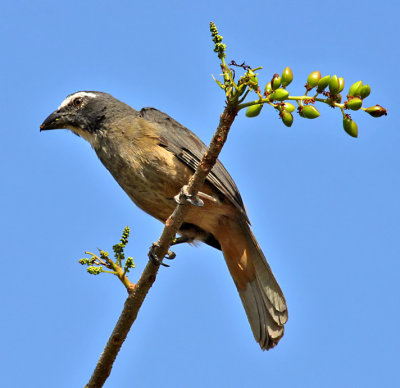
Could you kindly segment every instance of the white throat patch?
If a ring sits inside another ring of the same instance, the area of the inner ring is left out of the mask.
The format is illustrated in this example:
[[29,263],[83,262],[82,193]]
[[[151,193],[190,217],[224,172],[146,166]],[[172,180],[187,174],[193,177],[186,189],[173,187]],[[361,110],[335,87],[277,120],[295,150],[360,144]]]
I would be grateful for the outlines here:
[[85,92],[77,92],[67,97],[61,104],[58,108],[58,110],[59,110],[71,103],[72,100],[79,97],[90,97],[95,98],[96,96],[96,94],[95,93]]

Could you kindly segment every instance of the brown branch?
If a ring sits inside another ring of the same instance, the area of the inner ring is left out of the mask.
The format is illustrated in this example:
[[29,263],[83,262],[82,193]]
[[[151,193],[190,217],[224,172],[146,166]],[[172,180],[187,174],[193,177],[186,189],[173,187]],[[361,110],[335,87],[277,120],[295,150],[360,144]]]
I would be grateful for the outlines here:
[[[129,332],[132,325],[135,321],[140,308],[148,292],[155,280],[160,265],[156,265],[149,261],[146,266],[136,286],[125,302],[123,310],[116,325],[98,362],[89,382],[86,387],[95,388],[102,387],[111,372],[112,367],[118,353]],[[200,162],[194,174],[190,179],[187,188],[188,195],[196,196],[205,181],[208,174],[214,166],[224,144],[226,140],[229,131],[238,111],[235,103],[235,106],[227,105],[221,115],[218,127],[212,139],[208,149]],[[191,205],[186,201],[182,201],[166,221],[165,226],[155,249],[155,253],[158,258],[164,258]]]

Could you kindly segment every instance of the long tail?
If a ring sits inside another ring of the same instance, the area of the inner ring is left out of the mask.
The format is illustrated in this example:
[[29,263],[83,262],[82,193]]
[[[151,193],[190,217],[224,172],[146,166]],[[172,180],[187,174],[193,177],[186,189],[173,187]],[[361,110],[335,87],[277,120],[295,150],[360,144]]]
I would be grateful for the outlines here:
[[272,348],[277,345],[284,333],[284,325],[287,321],[288,317],[287,305],[283,294],[260,247],[245,220],[240,220],[236,222],[227,219],[221,226],[217,238],[221,245],[222,250],[230,272],[238,290],[255,338],[263,350]]

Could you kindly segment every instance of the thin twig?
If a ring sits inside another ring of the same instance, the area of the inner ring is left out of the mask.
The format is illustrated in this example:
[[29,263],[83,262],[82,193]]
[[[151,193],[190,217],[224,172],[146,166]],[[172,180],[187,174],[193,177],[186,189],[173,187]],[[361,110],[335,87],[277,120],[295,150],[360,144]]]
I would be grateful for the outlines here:
[[91,252],[87,251],[84,253],[92,256],[92,258],[95,258],[94,264],[106,267],[112,270],[113,271],[108,271],[102,270],[103,273],[110,273],[116,275],[126,288],[128,293],[131,294],[136,285],[129,280],[126,275],[126,269],[125,271],[118,265],[112,261],[112,260],[105,256],[105,258],[106,262],[102,260],[99,256]]
[[[98,362],[89,382],[86,386],[88,388],[95,388],[102,387],[111,372],[112,367],[118,353],[129,332],[132,325],[135,321],[140,308],[148,292],[155,280],[160,265],[156,265],[149,261],[146,266],[136,286],[128,297],[118,321]],[[201,188],[208,174],[215,164],[219,154],[226,140],[229,131],[238,111],[236,106],[227,105],[220,117],[220,121],[217,129],[212,139],[208,149],[200,162],[194,174],[190,179],[187,188],[188,195],[196,196],[198,192]],[[176,206],[174,211],[165,223],[165,227],[158,241],[155,249],[155,253],[158,258],[164,258],[191,205],[186,202],[183,202]]]

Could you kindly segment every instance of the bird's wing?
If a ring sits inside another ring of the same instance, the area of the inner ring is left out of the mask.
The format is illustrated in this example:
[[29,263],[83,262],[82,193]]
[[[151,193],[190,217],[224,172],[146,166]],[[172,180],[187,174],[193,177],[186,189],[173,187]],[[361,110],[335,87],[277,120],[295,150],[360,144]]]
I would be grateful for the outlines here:
[[[140,112],[140,116],[146,120],[158,124],[160,131],[160,145],[164,147],[174,154],[183,162],[191,168],[195,170],[204,153],[206,152],[207,148],[205,144],[191,131],[166,114],[154,108],[143,108]],[[231,177],[221,162],[218,160],[206,179],[233,204],[239,209],[247,221],[249,222],[239,190]]]

